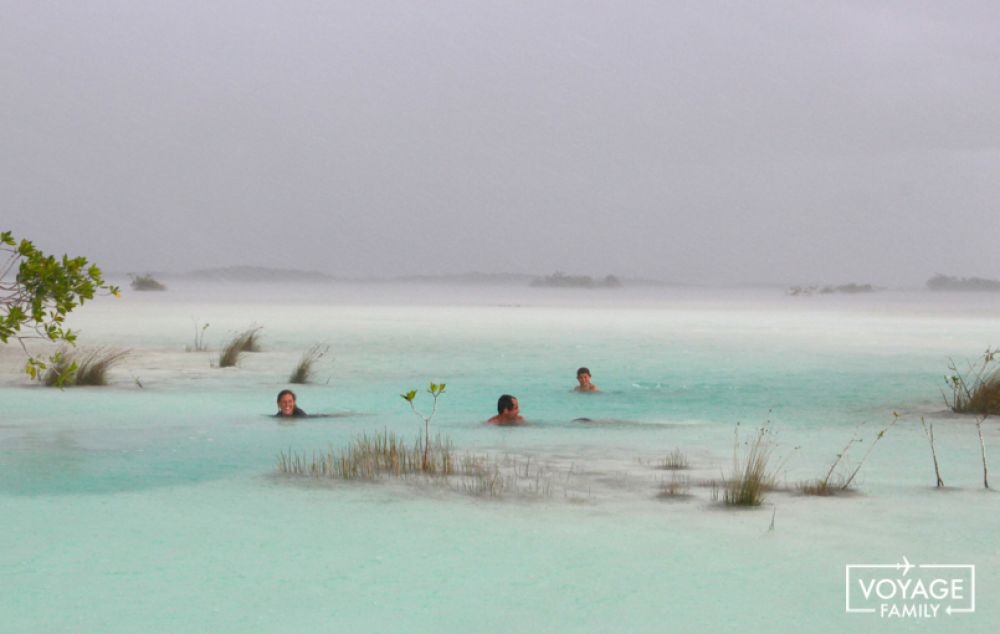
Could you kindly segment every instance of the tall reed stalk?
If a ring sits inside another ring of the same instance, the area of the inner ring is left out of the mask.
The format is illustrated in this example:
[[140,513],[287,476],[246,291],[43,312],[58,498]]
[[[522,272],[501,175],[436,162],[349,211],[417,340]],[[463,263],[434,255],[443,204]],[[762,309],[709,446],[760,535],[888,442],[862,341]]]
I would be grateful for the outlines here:
[[925,434],[928,438],[931,450],[936,479],[936,488],[944,488],[944,483],[940,473],[938,458],[937,458],[935,446],[933,430],[933,424],[927,425],[923,417],[921,417],[920,421]]
[[185,348],[189,351],[201,352],[207,350],[207,347],[205,343],[205,331],[209,328],[210,324],[206,322],[200,326],[196,320],[194,326],[195,330],[194,339],[194,346]]
[[857,437],[852,437],[834,460],[823,478],[803,483],[799,486],[799,491],[804,494],[808,495],[825,496],[833,495],[835,491],[838,487],[833,483],[832,479],[839,464],[847,455],[852,445],[863,440]]
[[900,417],[897,412],[892,412],[893,417],[892,421],[879,431],[859,463],[855,469],[842,485],[840,490],[845,490],[849,487],[853,480],[864,464],[876,445],[884,436],[888,430],[896,424]]
[[988,467],[984,439],[982,431],[982,424],[985,420],[985,416],[979,416],[976,420],[976,425],[980,443],[982,464],[983,466],[983,478],[984,486],[987,490],[990,488],[988,480]]

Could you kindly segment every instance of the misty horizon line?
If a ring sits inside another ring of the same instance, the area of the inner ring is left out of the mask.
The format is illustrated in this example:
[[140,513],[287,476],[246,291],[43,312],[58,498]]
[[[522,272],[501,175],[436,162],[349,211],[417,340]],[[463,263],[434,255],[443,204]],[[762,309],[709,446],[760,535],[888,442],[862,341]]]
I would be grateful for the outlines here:
[[700,282],[683,280],[669,280],[645,276],[620,275],[613,272],[594,274],[557,270],[551,273],[490,272],[475,270],[458,273],[414,273],[398,275],[338,275],[319,270],[242,264],[238,265],[199,268],[182,271],[176,270],[107,271],[106,276],[118,278],[147,275],[167,279],[192,279],[198,281],[261,282],[386,283],[398,282],[411,283],[486,283],[501,284],[514,283],[529,284],[561,276],[568,279],[585,278],[596,283],[591,288],[605,288],[599,284],[607,278],[612,277],[628,286],[730,288],[775,287],[789,289],[814,289],[856,286],[870,286],[872,290],[903,289],[927,289],[929,280],[942,276],[957,279],[984,279],[971,276],[966,278],[935,273],[919,284],[877,284],[868,279],[836,282],[813,280],[764,280]]

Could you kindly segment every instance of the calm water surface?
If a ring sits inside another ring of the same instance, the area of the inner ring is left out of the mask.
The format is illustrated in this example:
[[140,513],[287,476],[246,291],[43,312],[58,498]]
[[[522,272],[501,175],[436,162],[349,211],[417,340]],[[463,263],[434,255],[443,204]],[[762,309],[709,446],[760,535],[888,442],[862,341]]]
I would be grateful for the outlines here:
[[[17,373],[24,360],[14,348],[0,352],[0,510],[3,632],[248,631],[455,631],[802,631],[931,629],[992,632],[1000,626],[999,497],[983,488],[978,439],[973,421],[946,413],[939,390],[949,357],[972,360],[1000,336],[1000,300],[986,296],[946,296],[890,291],[867,296],[792,298],[773,290],[543,291],[529,288],[449,289],[430,287],[190,287],[175,283],[167,293],[135,294],[88,304],[73,317],[83,345],[125,346],[133,351],[107,387],[54,390],[31,386]],[[279,452],[318,452],[345,444],[358,433],[388,430],[413,438],[422,426],[398,394],[433,380],[449,385],[433,424],[457,449],[525,470],[524,492],[493,500],[419,482],[362,484],[304,482],[275,476]],[[844,565],[859,562],[896,563],[903,555],[915,563],[975,563],[979,603],[975,614],[892,622],[844,611]],[[847,443],[858,437],[839,471],[851,473],[880,430],[890,426],[856,478],[858,495],[828,499],[775,491],[760,510],[729,511],[714,503],[708,482],[730,471],[736,430],[743,441],[765,424],[771,431],[772,461],[784,486],[822,475]],[[273,399],[304,350],[317,342],[330,345],[312,384],[298,389],[300,407],[336,416],[277,425]],[[238,368],[212,368],[218,349],[235,330],[262,325],[264,352],[245,355]],[[675,476],[653,467],[676,447],[688,458],[688,498],[665,500],[656,495]],[[516,395],[530,425],[510,430],[483,426],[504,391]],[[947,492],[937,491],[920,417],[934,425]],[[589,365],[600,394],[571,394],[575,369]],[[209,352],[188,352],[197,324],[206,323]],[[997,423],[986,421],[987,452],[1000,453]]]

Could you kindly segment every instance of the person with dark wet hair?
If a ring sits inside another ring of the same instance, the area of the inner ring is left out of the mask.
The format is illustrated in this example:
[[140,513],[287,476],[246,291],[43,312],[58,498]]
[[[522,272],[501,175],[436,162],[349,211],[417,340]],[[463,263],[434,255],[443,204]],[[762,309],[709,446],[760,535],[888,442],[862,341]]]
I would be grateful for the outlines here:
[[518,399],[508,394],[504,394],[498,400],[497,408],[498,414],[487,421],[488,424],[503,425],[514,425],[523,423],[524,419],[519,414],[519,406]]
[[598,387],[595,384],[591,383],[591,375],[590,370],[586,367],[580,367],[577,371],[577,378],[579,385],[574,388],[574,391],[581,392],[595,392],[599,391]]
[[277,417],[303,417],[308,415],[296,405],[296,395],[292,390],[284,389],[278,393],[277,401],[278,411],[275,415]]

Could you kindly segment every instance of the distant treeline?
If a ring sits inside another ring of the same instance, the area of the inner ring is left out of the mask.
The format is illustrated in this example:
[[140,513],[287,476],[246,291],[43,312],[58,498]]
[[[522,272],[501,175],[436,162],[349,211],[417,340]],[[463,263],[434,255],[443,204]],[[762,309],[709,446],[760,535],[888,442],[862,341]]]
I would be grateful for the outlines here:
[[1000,291],[1000,281],[975,277],[965,278],[960,278],[941,274],[937,274],[926,282],[927,288],[934,291]]
[[842,285],[808,286],[792,286],[785,293],[792,296],[819,294],[826,294],[843,293],[850,294],[874,292],[876,289],[870,284],[862,284],[851,283]]
[[567,275],[561,272],[557,272],[551,275],[536,278],[531,282],[531,286],[542,287],[563,287],[586,288],[617,288],[622,286],[622,282],[614,275],[608,275],[602,279],[598,280],[588,276]]
[[133,290],[140,291],[164,291],[168,288],[162,283],[154,278],[152,274],[148,273],[144,275],[128,274],[131,279],[130,285]]
[[189,279],[234,282],[328,282],[336,279],[328,274],[316,271],[309,271],[252,266],[232,266],[228,267],[195,270],[185,274]]

